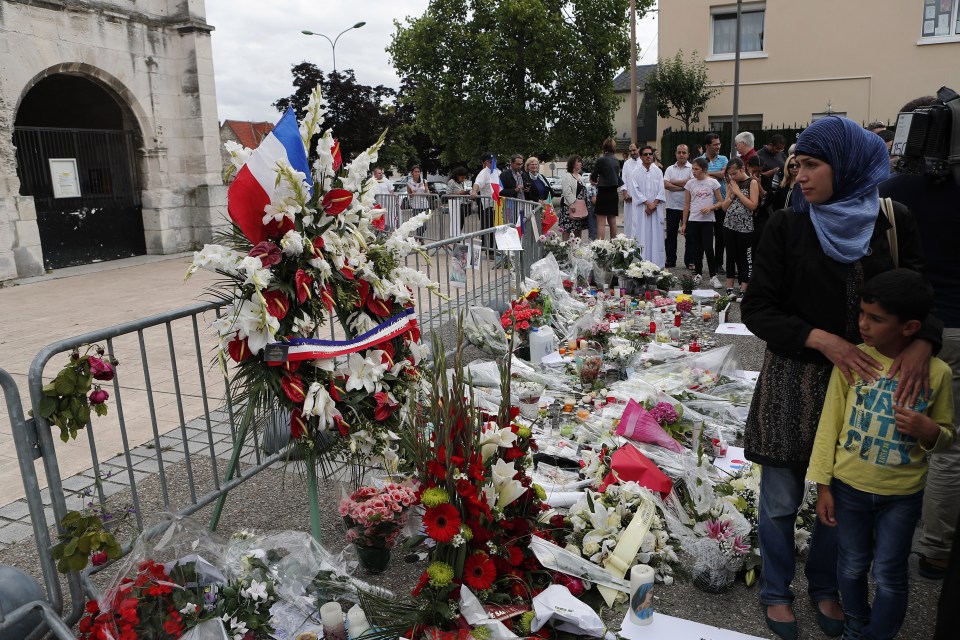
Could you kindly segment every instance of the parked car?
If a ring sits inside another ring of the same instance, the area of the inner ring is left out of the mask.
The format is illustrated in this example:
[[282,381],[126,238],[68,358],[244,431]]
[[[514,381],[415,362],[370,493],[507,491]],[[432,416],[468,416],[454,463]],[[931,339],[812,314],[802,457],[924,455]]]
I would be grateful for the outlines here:
[[547,177],[547,181],[550,186],[553,197],[560,197],[562,194],[562,181],[560,177]]

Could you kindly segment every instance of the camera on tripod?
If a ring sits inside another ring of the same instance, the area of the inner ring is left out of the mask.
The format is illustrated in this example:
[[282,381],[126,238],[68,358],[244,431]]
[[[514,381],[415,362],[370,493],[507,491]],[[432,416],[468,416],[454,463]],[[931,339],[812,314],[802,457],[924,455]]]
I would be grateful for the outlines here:
[[927,175],[939,181],[952,177],[960,186],[960,94],[944,85],[937,93],[937,103],[898,115],[896,131],[891,152],[893,156],[898,156],[897,169],[900,173],[920,175]]

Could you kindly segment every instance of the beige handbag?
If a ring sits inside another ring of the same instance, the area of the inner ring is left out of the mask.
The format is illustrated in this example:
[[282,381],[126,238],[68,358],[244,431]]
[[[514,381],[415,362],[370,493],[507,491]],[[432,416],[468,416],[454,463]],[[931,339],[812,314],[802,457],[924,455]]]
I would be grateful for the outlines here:
[[890,248],[891,255],[896,269],[899,265],[897,229],[894,212],[893,202],[891,198],[882,198],[880,202],[882,211],[891,225],[887,232],[887,237]]

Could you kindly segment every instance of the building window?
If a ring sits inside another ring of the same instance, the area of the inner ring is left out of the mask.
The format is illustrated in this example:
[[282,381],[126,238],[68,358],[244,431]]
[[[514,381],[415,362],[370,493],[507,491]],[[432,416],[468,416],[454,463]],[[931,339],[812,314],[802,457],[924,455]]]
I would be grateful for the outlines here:
[[[712,33],[712,55],[736,54],[736,6],[711,7]],[[764,31],[765,3],[749,3],[742,6],[741,14],[741,52],[764,52]],[[949,0],[953,2],[958,0]]]
[[922,30],[922,37],[932,37],[960,35],[960,0],[924,0]]

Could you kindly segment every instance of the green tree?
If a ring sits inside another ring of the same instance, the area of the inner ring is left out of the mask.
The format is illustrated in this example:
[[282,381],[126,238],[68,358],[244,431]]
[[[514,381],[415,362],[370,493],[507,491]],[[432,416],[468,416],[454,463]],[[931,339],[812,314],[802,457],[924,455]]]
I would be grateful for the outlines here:
[[694,51],[690,63],[686,62],[681,49],[672,59],[660,59],[655,70],[645,80],[645,94],[653,99],[659,117],[664,118],[673,118],[683,122],[685,130],[689,130],[692,123],[697,123],[709,100],[719,93],[722,87],[710,87],[705,63]]
[[[432,0],[424,14],[397,26],[388,50],[399,75],[410,83],[410,99],[416,107],[416,125],[440,147],[440,160],[446,165],[467,161],[474,164],[486,149],[502,155],[518,152],[549,158],[575,152],[596,154],[604,137],[612,134],[612,121],[618,102],[612,90],[612,77],[627,64],[627,0]],[[638,0],[641,12],[651,5],[653,0]]]

